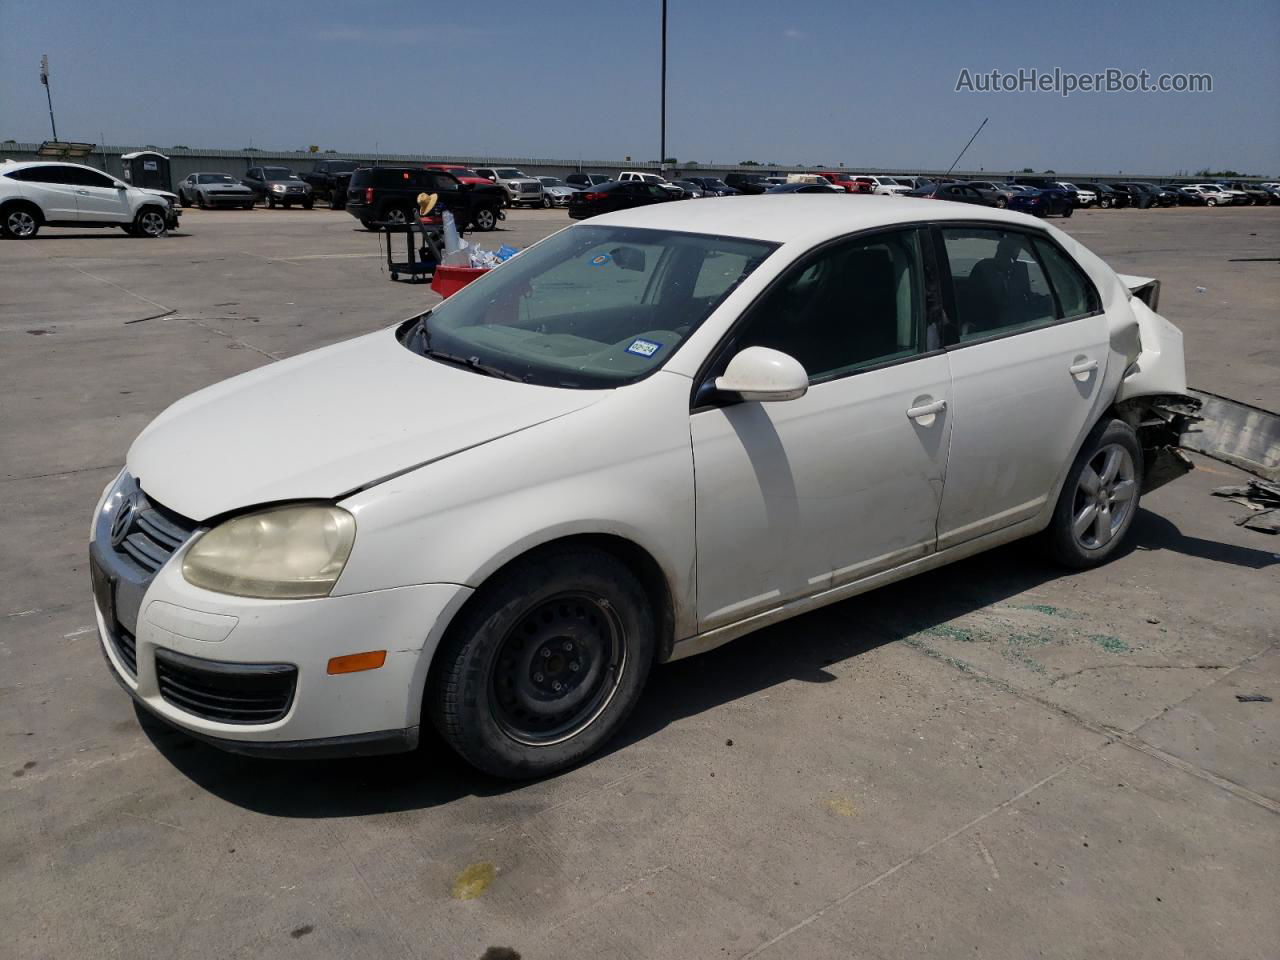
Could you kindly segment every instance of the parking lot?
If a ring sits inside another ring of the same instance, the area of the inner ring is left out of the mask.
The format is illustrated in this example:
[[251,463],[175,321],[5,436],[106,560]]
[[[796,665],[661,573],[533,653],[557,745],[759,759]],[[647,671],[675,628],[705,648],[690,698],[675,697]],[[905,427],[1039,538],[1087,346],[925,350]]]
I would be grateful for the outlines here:
[[[393,323],[437,300],[427,285],[389,282],[378,240],[342,211],[184,211],[180,231],[156,240],[131,239],[118,231],[46,230],[30,242],[0,241],[0,479],[4,493],[0,540],[0,916],[6,918],[5,954],[17,957],[208,957],[477,958],[494,946],[532,958],[1276,957],[1280,934],[1280,702],[1239,702],[1237,695],[1280,695],[1280,539],[1234,525],[1244,508],[1209,493],[1247,475],[1213,460],[1143,500],[1130,551],[1102,568],[1068,576],[1019,543],[753,634],[711,653],[660,668],[618,741],[585,766],[537,783],[512,784],[478,775],[432,740],[415,755],[342,762],[265,761],[229,756],[139,720],[99,653],[86,567],[89,512],[137,433],[171,402],[216,380]],[[1122,272],[1162,279],[1161,312],[1184,330],[1190,385],[1273,411],[1280,410],[1280,207],[1083,211],[1059,224]],[[470,239],[523,247],[569,222],[562,210],[511,211],[500,230]]]

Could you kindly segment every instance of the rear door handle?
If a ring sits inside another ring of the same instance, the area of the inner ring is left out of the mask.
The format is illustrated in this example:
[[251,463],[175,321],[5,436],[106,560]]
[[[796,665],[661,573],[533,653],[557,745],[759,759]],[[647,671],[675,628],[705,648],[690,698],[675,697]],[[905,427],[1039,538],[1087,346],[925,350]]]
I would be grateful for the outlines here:
[[1069,368],[1070,375],[1077,376],[1082,375],[1097,370],[1099,365],[1097,360],[1091,359],[1073,363]]
[[945,399],[942,399],[909,408],[906,412],[907,416],[912,419],[922,419],[939,413],[946,409],[946,403]]

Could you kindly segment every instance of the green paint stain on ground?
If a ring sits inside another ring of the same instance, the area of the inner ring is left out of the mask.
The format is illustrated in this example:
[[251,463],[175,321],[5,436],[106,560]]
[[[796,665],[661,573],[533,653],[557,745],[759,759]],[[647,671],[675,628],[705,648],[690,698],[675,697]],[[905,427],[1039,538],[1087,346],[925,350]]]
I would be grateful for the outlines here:
[[1003,653],[1006,659],[1019,664],[1036,673],[1042,674],[1046,672],[1046,667],[1035,659],[1015,649],[1006,649]]
[[1131,649],[1128,644],[1116,636],[1108,635],[1093,635],[1088,637],[1089,640],[1111,653],[1129,653]]
[[935,636],[967,643],[978,642],[989,642],[991,638],[982,633],[948,625],[937,625],[927,628],[925,632]]
[[477,898],[483,894],[491,884],[496,874],[493,864],[488,862],[480,862],[471,865],[464,869],[453,882],[451,889],[451,894],[455,899],[468,900]]
[[1064,619],[1073,620],[1084,619],[1084,615],[1047,604],[1021,604],[1014,607],[1017,609],[1028,610],[1038,612],[1050,616],[1058,617]]

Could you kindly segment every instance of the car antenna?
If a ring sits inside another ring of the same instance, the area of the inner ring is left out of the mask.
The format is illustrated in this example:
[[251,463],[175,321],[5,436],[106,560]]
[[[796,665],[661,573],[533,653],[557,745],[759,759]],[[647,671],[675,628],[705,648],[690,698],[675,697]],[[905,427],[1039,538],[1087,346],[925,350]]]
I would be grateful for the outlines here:
[[946,173],[948,176],[952,172],[969,147],[974,141],[988,121],[989,117],[984,119],[970,139],[952,164],[948,169]]

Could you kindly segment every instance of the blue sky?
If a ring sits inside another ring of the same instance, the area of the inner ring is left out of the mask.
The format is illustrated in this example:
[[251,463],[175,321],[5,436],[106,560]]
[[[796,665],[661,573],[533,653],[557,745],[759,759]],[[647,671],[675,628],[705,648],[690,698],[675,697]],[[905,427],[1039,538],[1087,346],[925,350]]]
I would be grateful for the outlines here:
[[[1280,175],[1280,1],[1223,0],[1208,7],[1187,0],[1117,3],[891,3],[670,0],[668,154],[683,160],[946,168],[984,116],[991,121],[965,157],[964,166],[1157,173],[1222,167]],[[48,139],[48,116],[37,72],[40,53],[50,55],[54,102],[61,138],[110,143],[299,149],[315,143],[323,148],[562,158],[657,159],[659,0],[480,2],[425,0],[207,0],[203,2],[0,0],[0,139]],[[955,93],[959,71],[1056,67],[1081,73],[1118,69],[1213,74],[1212,94]]]

